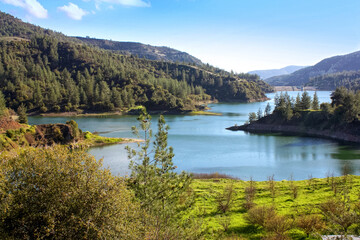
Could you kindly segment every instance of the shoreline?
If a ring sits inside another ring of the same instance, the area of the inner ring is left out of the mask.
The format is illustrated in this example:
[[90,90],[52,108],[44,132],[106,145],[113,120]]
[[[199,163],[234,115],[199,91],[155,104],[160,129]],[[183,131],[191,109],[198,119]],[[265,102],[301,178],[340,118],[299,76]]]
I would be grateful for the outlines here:
[[[137,113],[123,113],[119,112],[103,113],[91,113],[79,114],[72,112],[65,112],[61,113],[50,113],[32,114],[28,116],[39,117],[80,117],[78,118],[85,117],[102,117],[121,116],[130,116],[137,115]],[[223,114],[214,112],[208,111],[192,111],[176,112],[156,111],[149,111],[149,114],[154,115],[203,115],[220,116]]]
[[[127,111],[120,111],[120,110],[109,112],[87,112],[83,111],[57,112],[42,113],[36,112],[32,112],[28,114],[28,116],[41,117],[100,117],[123,116],[127,116],[138,115],[140,110],[143,107],[139,106],[134,108]],[[149,110],[148,113],[152,115],[205,115],[218,116],[222,116],[222,113],[211,112],[209,108],[204,106],[196,110],[186,110],[182,111],[176,110]],[[201,102],[203,104],[222,103],[243,103],[264,102],[270,100],[270,98],[265,97],[263,98],[255,99],[251,99],[247,101],[230,101],[232,100],[221,102],[212,100],[212,101]]]
[[312,137],[316,137],[330,139],[345,142],[356,143],[360,143],[360,136],[354,135],[340,130],[336,131],[330,130],[319,130],[311,128],[307,128],[291,125],[283,125],[265,124],[253,123],[245,125],[238,126],[234,126],[226,128],[227,130],[236,131],[243,131],[251,133],[280,133]]
[[123,138],[110,138],[102,137],[111,140],[120,140],[117,142],[102,142],[90,143],[86,143],[84,140],[79,142],[74,143],[70,143],[69,146],[72,148],[79,148],[84,147],[88,149],[92,148],[103,147],[113,145],[121,144],[136,143],[137,143],[145,141],[141,139]]

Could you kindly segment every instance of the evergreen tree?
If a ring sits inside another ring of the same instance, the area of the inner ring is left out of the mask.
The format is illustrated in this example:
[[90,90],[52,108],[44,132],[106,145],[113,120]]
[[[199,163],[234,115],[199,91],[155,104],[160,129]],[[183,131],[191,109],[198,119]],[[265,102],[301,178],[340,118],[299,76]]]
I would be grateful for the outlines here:
[[263,117],[263,113],[261,108],[259,108],[257,112],[257,120],[258,120]]
[[257,120],[257,116],[255,112],[251,112],[250,114],[249,112],[249,122],[251,123]]
[[[178,174],[174,172],[175,167],[172,160],[174,156],[173,149],[167,145],[168,131],[169,127],[165,123],[164,117],[160,116],[158,122],[158,130],[153,143],[153,155],[149,149],[152,137],[151,122],[151,116],[143,109],[141,114],[138,119],[141,130],[143,131],[144,141],[139,151],[136,151],[127,147],[128,153],[131,160],[129,167],[131,171],[130,186],[141,203],[141,207],[153,217],[156,223],[155,228],[157,233],[155,239],[172,239],[172,234],[177,234],[171,231],[179,231],[178,224],[179,219],[178,212],[178,206],[180,197],[188,188],[191,180],[190,176],[184,172]],[[133,127],[134,133],[139,137],[139,133],[137,128]],[[173,230],[168,232],[169,228]]]
[[311,98],[308,93],[307,91],[304,91],[301,98],[301,109],[303,110],[310,109],[311,107]]
[[24,104],[23,103],[18,107],[17,112],[18,116],[19,115],[18,121],[20,122],[18,123],[27,124],[28,122],[28,121],[26,113],[26,108]]
[[6,101],[4,96],[1,90],[0,93],[0,116],[1,116],[3,115],[6,108]]
[[295,111],[298,111],[302,109],[301,102],[301,100],[300,93],[298,93],[295,101],[294,108]]
[[265,109],[265,116],[267,116],[271,114],[271,108],[270,103],[267,103],[267,105]]
[[312,109],[315,110],[319,110],[319,104],[320,106],[319,101],[317,94],[317,92],[315,92],[313,98],[312,105]]

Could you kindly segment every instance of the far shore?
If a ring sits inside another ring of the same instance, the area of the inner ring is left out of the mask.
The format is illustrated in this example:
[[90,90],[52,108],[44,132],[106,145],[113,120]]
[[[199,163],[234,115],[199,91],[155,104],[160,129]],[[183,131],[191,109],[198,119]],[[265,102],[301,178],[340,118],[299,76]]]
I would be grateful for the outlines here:
[[298,135],[323,138],[336,140],[344,142],[360,143],[360,136],[350,133],[340,129],[338,130],[329,130],[331,129],[323,130],[319,130],[311,128],[306,128],[297,126],[281,125],[270,124],[250,123],[252,124],[247,124],[240,126],[233,126],[225,129],[233,131],[243,131],[251,133],[258,133],[262,134],[267,133],[280,133],[294,135],[298,136]]
[[[127,112],[115,111],[117,112],[113,112],[91,113],[86,113],[70,112],[48,113],[37,113],[29,114],[29,116],[53,117],[102,117],[121,116],[125,116],[138,115],[138,111],[131,112]],[[147,111],[152,115],[156,115],[160,114],[167,115],[205,115],[220,116],[223,114],[209,111]]]
[[313,87],[307,86],[309,87],[293,86],[273,86],[275,92],[284,91],[321,91],[317,89],[315,88],[317,87]]

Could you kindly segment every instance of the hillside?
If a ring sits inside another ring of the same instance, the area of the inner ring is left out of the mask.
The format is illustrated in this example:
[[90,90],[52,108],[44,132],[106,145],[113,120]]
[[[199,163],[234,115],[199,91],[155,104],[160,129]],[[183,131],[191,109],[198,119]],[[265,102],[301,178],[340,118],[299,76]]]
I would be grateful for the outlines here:
[[260,78],[266,81],[267,78],[270,78],[276,76],[289,74],[306,67],[304,66],[296,66],[292,65],[280,69],[276,69],[260,70],[256,70],[248,72],[251,74],[256,74],[260,76]]
[[75,37],[83,42],[84,42],[93,46],[96,46],[103,49],[115,51],[125,55],[135,55],[141,58],[145,58],[151,60],[163,61],[176,62],[184,62],[199,65],[204,64],[198,59],[185,52],[183,52],[167,47],[161,47],[153,46],[135,42],[123,42],[115,41],[100,39],[91,38]]
[[263,90],[271,90],[270,86],[259,80],[257,76],[248,74],[235,75],[208,65],[194,66],[189,64],[147,60],[133,55],[129,56],[91,46],[73,38],[23,22],[9,15],[0,12],[0,33],[0,87],[4,94],[7,101],[7,106],[16,109],[23,103],[29,112],[47,112],[88,111],[92,112],[117,111],[127,110],[140,104],[151,110],[158,110],[170,112],[181,112],[194,110],[199,108],[199,104],[214,99],[221,101],[234,101],[245,102],[262,100],[266,98]]
[[310,79],[309,83],[306,85],[310,86],[313,86],[320,90],[334,90],[338,87],[344,87],[348,89],[356,91],[360,89],[360,71],[343,71],[345,72],[341,72],[332,74],[328,74],[316,77]]
[[320,76],[328,74],[332,74],[347,71],[356,71],[360,70],[360,51],[352,53],[346,55],[330,57],[321,61],[315,65],[298,70],[291,74],[278,76],[273,77],[266,80],[270,85],[277,86],[300,86],[305,85],[309,82],[311,78]]

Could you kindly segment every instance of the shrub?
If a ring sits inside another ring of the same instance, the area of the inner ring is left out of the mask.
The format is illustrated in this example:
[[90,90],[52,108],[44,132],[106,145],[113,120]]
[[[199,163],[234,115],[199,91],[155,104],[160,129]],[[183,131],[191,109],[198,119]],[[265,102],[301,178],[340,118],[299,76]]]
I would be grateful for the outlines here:
[[246,219],[249,223],[263,227],[265,227],[266,222],[270,219],[275,217],[277,215],[274,207],[272,206],[256,206],[258,207],[251,208],[246,216]]
[[255,181],[251,178],[249,182],[249,186],[245,188],[245,200],[244,207],[247,211],[248,210],[254,207],[255,205],[253,201],[254,201],[256,192],[256,186]]
[[6,132],[6,136],[10,138],[11,140],[16,134],[15,130],[7,130]]
[[265,225],[264,227],[271,239],[282,240],[291,239],[287,236],[286,232],[291,229],[292,224],[291,219],[290,221],[287,217],[280,215],[276,215],[272,217],[267,219],[267,221],[265,221]]
[[75,139],[79,137],[80,135],[80,131],[78,127],[78,123],[77,125],[76,121],[72,120],[68,121],[65,123],[71,126],[73,135]]
[[218,194],[216,198],[217,204],[217,208],[219,212],[225,213],[230,210],[230,209],[232,206],[235,193],[235,190],[233,184],[229,184],[224,188],[223,192]]
[[333,229],[338,229],[343,234],[347,234],[349,227],[358,221],[358,216],[356,213],[347,202],[343,201],[335,200],[330,200],[326,202],[321,204],[320,204],[319,208],[326,219],[329,222],[333,225]]
[[137,204],[132,202],[132,195],[126,187],[123,178],[113,177],[109,171],[102,169],[102,164],[93,157],[82,151],[71,151],[63,147],[40,149],[29,148],[21,150],[17,155],[4,153],[1,157],[0,167],[1,171],[0,178],[0,206],[2,210],[0,214],[0,238],[6,239],[143,239],[143,230],[141,222],[138,220],[141,212]]
[[296,219],[296,226],[303,230],[306,234],[308,238],[309,237],[311,233],[316,233],[324,229],[325,228],[325,224],[320,215],[303,215]]
[[271,194],[271,196],[273,199],[274,201],[276,194],[276,183],[274,179],[274,175],[270,176],[269,175],[268,180],[269,190]]

